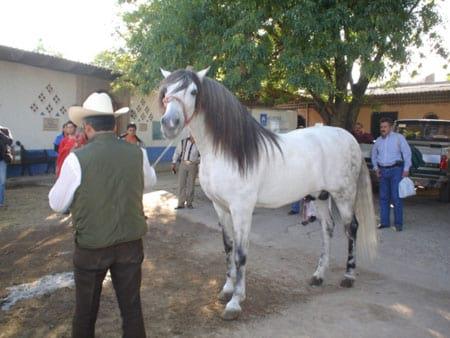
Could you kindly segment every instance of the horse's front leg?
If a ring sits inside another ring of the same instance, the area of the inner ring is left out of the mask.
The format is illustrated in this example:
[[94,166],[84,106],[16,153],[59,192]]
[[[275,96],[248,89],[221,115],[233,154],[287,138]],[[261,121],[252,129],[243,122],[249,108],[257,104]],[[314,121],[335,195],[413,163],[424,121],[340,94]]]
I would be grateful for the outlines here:
[[226,263],[227,267],[226,280],[224,285],[218,297],[222,302],[228,302],[231,298],[233,294],[234,290],[234,285],[236,277],[236,267],[234,261],[233,246],[234,248],[232,221],[231,214],[223,209],[219,205],[214,204],[215,209],[219,217],[219,225],[221,226],[222,230],[224,249],[226,257]]
[[240,303],[245,300],[246,294],[246,286],[245,282],[246,264],[248,252],[249,240],[249,235],[251,226],[253,206],[252,208],[244,209],[232,210],[233,229],[234,237],[234,249],[233,253],[234,257],[234,263],[236,267],[236,282],[233,294],[231,300],[228,302],[222,315],[223,319],[228,320],[233,320],[237,318],[241,312],[241,308]]
[[226,258],[227,270],[225,283],[219,295],[219,299],[224,302],[228,302],[231,298],[233,294],[234,290],[234,283],[236,279],[236,267],[234,259],[234,250],[233,233],[232,229],[231,224],[224,223],[222,226],[223,241]]

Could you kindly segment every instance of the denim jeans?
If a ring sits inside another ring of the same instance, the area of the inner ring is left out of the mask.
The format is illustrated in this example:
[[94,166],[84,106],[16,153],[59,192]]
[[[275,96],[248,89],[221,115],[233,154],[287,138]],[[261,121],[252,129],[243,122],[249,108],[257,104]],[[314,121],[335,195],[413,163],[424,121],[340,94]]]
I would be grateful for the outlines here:
[[4,198],[6,182],[6,177],[7,165],[5,161],[1,160],[0,161],[0,206],[4,204],[5,196]]
[[292,212],[297,214],[300,213],[301,205],[302,200],[300,201],[298,201],[291,204],[291,210]]
[[379,193],[380,203],[380,211],[381,225],[386,226],[390,226],[390,204],[394,204],[394,223],[397,228],[401,230],[403,226],[403,209],[402,200],[400,199],[398,190],[399,184],[402,178],[403,169],[400,165],[392,168],[380,168],[380,189]]

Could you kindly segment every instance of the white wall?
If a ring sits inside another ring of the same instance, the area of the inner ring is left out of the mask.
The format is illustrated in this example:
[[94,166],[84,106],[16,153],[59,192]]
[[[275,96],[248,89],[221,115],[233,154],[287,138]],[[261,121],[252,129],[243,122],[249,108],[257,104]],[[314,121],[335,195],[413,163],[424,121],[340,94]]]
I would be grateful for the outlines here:
[[[78,104],[76,100],[77,86],[76,75],[68,73],[61,72],[4,61],[0,61],[0,124],[10,128],[15,140],[20,140],[27,149],[46,149],[53,148],[53,140],[59,132],[55,131],[43,131],[43,117],[51,117],[57,119],[60,130],[63,123],[68,120],[67,111],[64,115],[59,111],[63,106],[67,110],[71,105]],[[49,103],[53,109],[49,114],[45,108]],[[50,94],[46,87],[49,83],[54,88]],[[34,102],[38,109],[35,113],[30,107]],[[42,92],[45,96],[43,103],[38,97]],[[52,100],[57,95],[61,101],[57,103]]]

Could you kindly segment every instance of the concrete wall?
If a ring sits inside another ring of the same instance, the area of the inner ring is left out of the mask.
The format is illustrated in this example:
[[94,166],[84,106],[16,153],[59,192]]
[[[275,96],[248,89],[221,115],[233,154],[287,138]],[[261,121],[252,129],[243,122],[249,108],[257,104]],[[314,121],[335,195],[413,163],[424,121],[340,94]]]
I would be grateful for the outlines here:
[[109,90],[109,82],[101,79],[45,69],[11,62],[0,61],[0,124],[10,128],[15,140],[21,141],[27,149],[53,149],[53,140],[60,131],[62,126],[68,119],[67,109],[72,105],[81,105],[85,98],[93,91],[101,89]]
[[[450,102],[446,103],[418,104],[379,105],[375,107],[366,105],[366,106],[361,107],[357,121],[362,123],[366,131],[371,131],[371,117],[373,112],[398,112],[398,119],[417,118],[423,118],[425,114],[433,112],[438,115],[440,119],[445,119],[450,120]],[[318,112],[312,107],[298,109],[298,114],[304,117],[308,126],[312,126],[317,123],[322,123],[323,121]]]
[[371,117],[373,112],[398,112],[398,119],[405,119],[410,118],[414,119],[419,118],[423,118],[425,114],[432,112],[438,115],[440,119],[445,119],[450,120],[450,102],[446,103],[418,104],[387,105],[381,105],[376,107],[368,106],[363,106],[360,110],[358,121],[362,123],[366,131],[371,131]]
[[290,110],[281,110],[263,107],[255,107],[250,109],[252,115],[258,122],[266,127],[272,131],[282,133],[290,131],[297,128],[297,112]]

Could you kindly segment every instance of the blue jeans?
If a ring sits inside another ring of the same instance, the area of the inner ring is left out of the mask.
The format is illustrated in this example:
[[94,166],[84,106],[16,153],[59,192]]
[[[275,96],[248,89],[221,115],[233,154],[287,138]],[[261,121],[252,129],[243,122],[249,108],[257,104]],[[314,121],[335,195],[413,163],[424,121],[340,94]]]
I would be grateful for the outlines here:
[[298,201],[291,204],[291,211],[297,214],[300,213],[301,206],[301,202],[304,200],[300,200],[302,201]]
[[386,226],[390,226],[390,204],[394,204],[394,222],[396,227],[401,230],[403,226],[403,209],[402,200],[400,199],[398,190],[399,184],[402,178],[403,169],[400,165],[392,168],[380,168],[380,189],[379,193],[380,203],[380,211],[381,225]]
[[0,161],[0,206],[4,204],[4,197],[6,181],[6,175],[7,165],[5,161],[1,160]]

